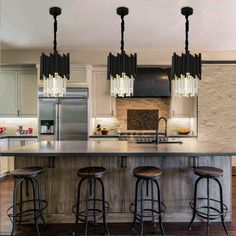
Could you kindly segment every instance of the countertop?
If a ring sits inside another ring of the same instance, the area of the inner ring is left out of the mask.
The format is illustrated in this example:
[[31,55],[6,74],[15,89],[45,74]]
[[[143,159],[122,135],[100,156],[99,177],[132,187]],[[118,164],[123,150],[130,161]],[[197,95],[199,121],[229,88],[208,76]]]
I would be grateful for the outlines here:
[[2,134],[4,135],[0,135],[0,139],[9,139],[7,138],[14,139],[22,139],[35,138],[35,139],[39,137],[36,135],[8,135]]
[[[107,138],[116,138],[125,137],[123,138],[128,137],[132,137],[132,135],[123,135],[113,134],[109,135],[109,134],[107,135],[90,135],[89,138],[99,138],[97,139],[102,138],[100,139]],[[171,135],[167,137],[174,138],[197,138],[197,136],[195,135]],[[151,136],[155,137],[155,135],[153,134],[151,135],[146,135],[147,136]],[[140,135],[140,137],[145,137],[145,134],[144,135]]]
[[159,144],[158,146],[155,144],[140,144],[124,141],[105,141],[102,140],[98,141],[46,141],[36,142],[32,144],[12,149],[5,151],[1,151],[1,156],[56,156],[124,156],[191,156],[229,156],[236,155],[236,147],[227,147],[227,146],[211,142],[203,142],[186,140],[181,144]]

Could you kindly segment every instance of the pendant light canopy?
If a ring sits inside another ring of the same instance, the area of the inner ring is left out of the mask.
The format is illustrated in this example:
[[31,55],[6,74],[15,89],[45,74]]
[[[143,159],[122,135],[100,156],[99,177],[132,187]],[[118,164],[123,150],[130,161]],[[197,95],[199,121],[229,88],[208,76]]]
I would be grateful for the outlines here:
[[117,55],[115,56],[111,54],[113,53],[109,53],[108,57],[107,70],[107,77],[111,82],[111,96],[118,97],[128,97],[133,96],[134,81],[136,77],[137,71],[137,57],[136,53],[134,54],[127,55],[124,50],[124,32],[125,28],[124,17],[126,14],[127,16],[129,12],[128,8],[124,7],[120,7],[118,8],[117,9],[117,13],[121,18],[121,54],[117,53]]
[[185,52],[186,53],[179,56],[175,53],[173,54],[172,59],[172,77],[175,81],[176,93],[177,96],[189,97],[190,96],[192,97],[197,96],[198,90],[198,81],[201,80],[201,54],[199,54],[191,55],[188,48],[188,42],[189,22],[188,17],[193,14],[193,9],[190,7],[185,7],[181,9],[181,14],[185,16],[186,21],[185,26],[186,41],[185,42]]
[[52,7],[49,11],[50,15],[52,15],[54,19],[54,44],[53,51],[54,49],[53,55],[51,52],[49,56],[45,55],[47,54],[42,53],[40,60],[40,79],[43,80],[43,90],[44,96],[49,97],[61,97],[65,96],[66,92],[66,82],[69,78],[69,54],[65,55],[65,54],[61,55],[58,53],[57,48],[57,41],[56,37],[57,29],[57,16],[61,14],[61,8],[57,7]]

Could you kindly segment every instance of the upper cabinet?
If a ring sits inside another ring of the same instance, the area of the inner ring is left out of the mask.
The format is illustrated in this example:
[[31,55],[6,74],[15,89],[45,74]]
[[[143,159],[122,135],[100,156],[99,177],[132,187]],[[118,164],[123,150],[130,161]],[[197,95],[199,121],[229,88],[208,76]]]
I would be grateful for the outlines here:
[[93,68],[92,75],[92,109],[93,113],[92,116],[95,117],[111,117],[115,116],[115,98],[110,96],[110,82],[107,78],[107,71],[105,67],[99,67],[97,68]]
[[197,102],[197,97],[180,97],[176,96],[175,89],[175,84],[173,80],[172,79],[171,100],[171,117],[180,118],[189,118],[194,117],[196,116]]
[[[88,87],[89,85],[89,79],[91,75],[91,66],[87,65],[81,65],[71,64],[70,67],[70,78],[67,82],[67,86],[70,87]],[[43,80],[40,80],[40,76],[39,71],[40,71],[40,67],[41,66],[37,65],[38,73],[38,86],[43,86]]]
[[0,117],[32,117],[37,116],[37,76],[36,69],[27,67],[26,68],[22,67],[2,67],[0,73]]

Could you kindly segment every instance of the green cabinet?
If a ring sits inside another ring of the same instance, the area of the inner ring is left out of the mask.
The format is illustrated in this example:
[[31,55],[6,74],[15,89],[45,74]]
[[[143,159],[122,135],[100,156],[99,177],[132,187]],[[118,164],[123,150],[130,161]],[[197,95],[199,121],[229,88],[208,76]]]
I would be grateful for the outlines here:
[[26,68],[28,69],[21,68],[3,67],[0,71],[0,117],[32,117],[37,116],[37,74],[35,68]]

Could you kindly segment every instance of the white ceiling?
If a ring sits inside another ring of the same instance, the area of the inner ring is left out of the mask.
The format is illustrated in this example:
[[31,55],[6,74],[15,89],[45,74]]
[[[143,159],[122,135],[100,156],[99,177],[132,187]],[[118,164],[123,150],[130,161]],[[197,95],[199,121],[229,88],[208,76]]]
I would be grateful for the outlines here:
[[49,12],[50,6],[58,6],[62,8],[62,15],[58,17],[58,45],[59,49],[77,50],[119,50],[120,46],[120,19],[116,14],[116,8],[120,6],[128,6],[130,13],[125,19],[126,24],[125,39],[125,48],[130,51],[135,49],[152,50],[184,50],[184,26],[185,20],[180,11],[181,7],[186,6],[190,6],[194,8],[194,13],[190,18],[190,50],[196,51],[203,50],[236,50],[236,0],[131,0],[1,0],[1,20],[0,37],[3,48],[12,49],[52,49],[53,45],[53,19]]

